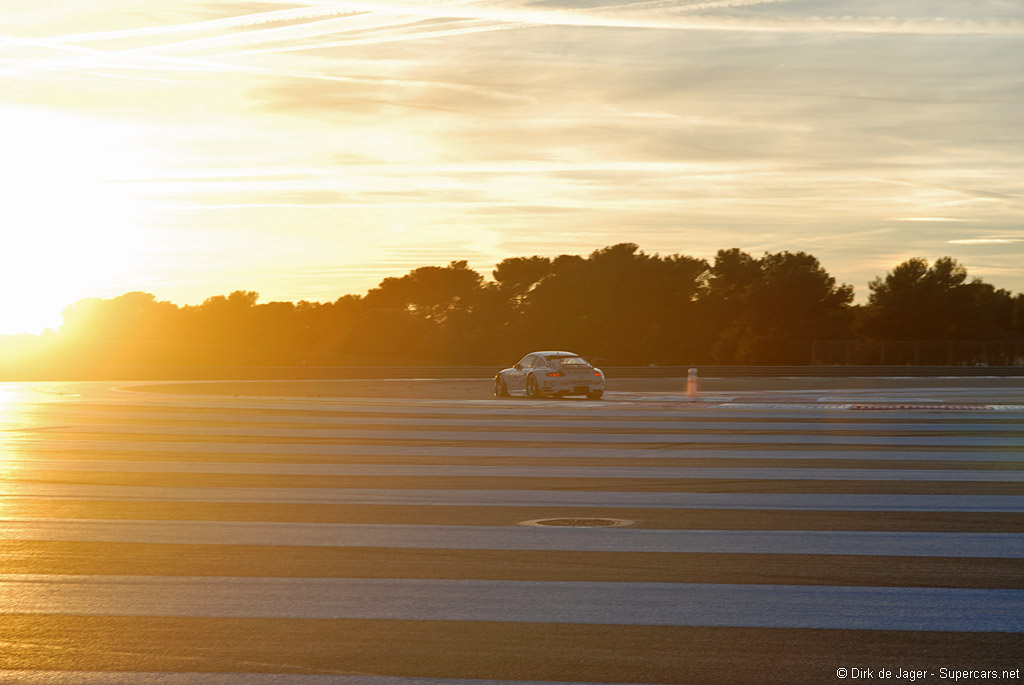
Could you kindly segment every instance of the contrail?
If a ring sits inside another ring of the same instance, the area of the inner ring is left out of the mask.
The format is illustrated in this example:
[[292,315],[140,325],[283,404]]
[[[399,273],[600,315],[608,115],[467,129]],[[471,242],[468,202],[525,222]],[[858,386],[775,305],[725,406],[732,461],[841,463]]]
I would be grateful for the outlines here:
[[[383,21],[386,26],[395,21],[361,11],[348,16],[323,19],[298,25],[248,31],[238,34],[228,34],[120,50],[101,50],[79,46],[77,42],[98,40],[104,36],[160,36],[192,30],[201,31],[212,27],[229,28],[267,23],[252,21],[252,17],[266,17],[267,13],[234,19],[192,23],[173,26],[38,39],[23,39],[11,37],[6,41],[20,46],[45,47],[79,53],[79,58],[42,61],[4,70],[3,73],[20,73],[38,71],[72,70],[92,66],[131,68],[139,66],[138,57],[163,63],[149,65],[154,68],[167,67],[167,60],[179,59],[161,56],[164,51],[196,49],[225,44],[240,43],[244,44],[288,40],[297,40],[343,32],[346,25],[352,31],[375,27]],[[225,66],[180,59],[173,68],[181,69],[182,65],[201,64],[203,70],[216,70]],[[359,16],[370,17],[370,21],[362,25],[353,21]]]
[[[76,58],[38,61],[0,70],[4,74],[75,70],[93,67],[116,68],[165,68],[174,70],[237,71],[230,65],[171,58],[163,54],[175,51],[194,51],[223,46],[239,46],[282,43],[326,36],[364,31],[400,29],[432,17],[403,15],[399,17],[361,10],[346,10],[341,3],[331,3],[330,7],[262,13],[233,18],[183,24],[167,27],[155,27],[109,32],[70,35],[41,39],[24,39],[9,37],[5,42],[20,46],[43,47],[78,53]],[[230,29],[295,19],[310,18],[315,20],[295,25],[253,30],[120,50],[105,51],[82,47],[76,44],[114,38],[160,37],[180,33]],[[265,52],[284,52],[296,49],[316,49],[316,44],[289,48],[247,51],[221,57],[240,56]],[[450,24],[479,23],[474,19],[451,19]],[[451,7],[475,0],[463,0],[445,5]],[[409,38],[415,38],[418,34],[410,31]]]
[[[781,3],[790,0],[710,0],[680,4],[660,0],[614,5],[582,11],[571,9],[542,9],[506,2],[417,2],[413,0],[349,0],[313,4],[305,7],[165,26],[66,35],[39,39],[23,39],[10,36],[0,37],[0,44],[37,47],[76,52],[77,57],[18,65],[1,70],[4,74],[103,68],[233,71],[233,65],[171,58],[160,53],[175,51],[192,51],[221,46],[243,46],[304,40],[359,31],[377,32],[366,36],[311,44],[271,46],[220,56],[223,60],[253,54],[297,51],[439,38],[535,26],[564,26],[669,30],[930,34],[1024,34],[1024,22],[1018,20],[984,21],[863,17],[751,17],[693,14],[707,10]],[[194,39],[117,51],[88,50],[79,43],[221,31],[289,21],[311,20],[300,24]],[[437,29],[409,25],[412,18],[444,21],[450,27]]]
[[205,37],[157,45],[138,49],[140,51],[156,51],[160,52],[198,50],[213,47],[274,43],[303,40],[328,35],[373,29],[394,24],[394,20],[373,13],[359,12],[295,25]]
[[[282,36],[271,37],[247,34],[222,36],[119,51],[87,50],[75,57],[47,60],[0,69],[0,74],[7,75],[53,71],[67,71],[97,68],[144,69],[164,69],[176,71],[258,71],[224,62],[169,56],[166,52],[201,49],[215,47],[243,47],[247,44],[256,44],[281,42]],[[437,31],[436,25],[423,27],[421,17],[412,22],[398,23],[395,20],[367,14],[367,22],[340,30],[335,26],[289,33],[286,40],[305,40],[322,36],[367,31],[373,32],[367,37],[234,51],[216,55],[213,59],[229,59],[251,55],[314,50],[333,47],[382,43],[518,28],[516,25],[468,19],[453,20],[445,24],[457,27]]]
[[[313,3],[301,8],[270,11],[211,20],[205,20],[165,26],[154,26],[110,31],[73,34],[66,34],[45,39],[52,43],[75,43],[117,40],[131,38],[190,33],[210,32],[283,22],[309,20],[338,15],[357,14],[369,11],[381,11],[377,8],[365,9],[345,0],[320,3]],[[458,0],[432,6],[439,9],[467,3],[475,0]],[[432,16],[443,17],[448,16],[444,10],[427,14]],[[419,7],[428,8],[432,5],[420,5]],[[399,14],[410,14],[404,11]]]
[[710,0],[702,2],[683,3],[678,0],[644,0],[639,2],[595,7],[590,10],[599,13],[661,8],[672,9],[681,12],[690,12],[714,9],[723,9],[771,4],[790,3],[797,0]]
[[[603,15],[598,12],[561,9],[534,9],[524,5],[510,8],[412,2],[408,0],[351,0],[346,6],[359,10],[397,15],[413,15],[438,19],[449,18],[479,19],[527,25],[623,28],[642,28],[666,30],[721,30],[725,31],[883,33],[966,34],[1014,34],[1024,32],[1024,21],[1014,20],[990,21],[927,19],[911,19],[905,20],[876,17],[761,17],[755,18],[731,16],[701,15],[674,16],[661,13],[656,17],[643,16]],[[725,2],[745,2],[750,0],[721,0]]]
[[[628,11],[641,9],[649,4],[643,2],[582,11],[569,9],[536,9],[527,5],[479,4],[468,2],[418,2],[407,0],[348,0],[341,2],[328,2],[295,9],[270,11],[236,17],[185,23],[177,25],[60,36],[48,39],[52,43],[72,43],[241,28],[262,24],[318,18],[327,16],[368,12],[402,16],[418,16],[436,19],[476,19],[527,25],[582,26],[617,28],[643,28],[669,30],[704,30],[802,32],[816,31],[882,33],[967,34],[1012,34],[1024,32],[1024,22],[1017,20],[988,21],[925,19],[900,19],[872,17],[801,17],[757,18],[691,14],[696,11],[781,3],[788,0],[719,0],[675,5],[675,9],[687,15],[681,16],[659,12],[657,16],[622,16]],[[660,6],[670,8],[662,4],[662,0],[652,0]]]
[[397,86],[402,87],[430,87],[469,93],[497,99],[524,102],[534,102],[535,98],[494,89],[484,86],[444,81],[417,80],[367,76],[339,75],[320,72],[304,72],[253,67],[237,67],[240,72],[269,76],[346,83],[352,83]]
[[[335,12],[327,18],[313,17],[317,20],[294,25],[253,30],[233,34],[200,38],[155,46],[147,49],[169,50],[200,48],[207,46],[233,44],[253,44],[303,40],[320,36],[368,30],[398,28],[411,22],[405,14],[395,15],[360,10],[347,12]],[[508,0],[499,0],[495,2],[480,2],[480,0],[459,0],[446,3],[446,7],[470,4],[478,6],[495,6],[506,4]],[[437,16],[414,15],[416,23],[427,19],[446,19],[443,12]]]
[[324,6],[272,11],[219,19],[190,22],[172,25],[143,27],[135,29],[123,29],[112,31],[71,34],[53,37],[47,40],[57,43],[76,43],[115,40],[130,38],[212,31],[247,27],[263,24],[302,20],[340,14],[356,13],[360,10],[348,10],[348,2],[333,2]]
[[318,50],[327,48],[377,44],[453,36],[522,28],[531,24],[492,23],[481,20],[460,20],[449,23],[454,24],[473,24],[459,28],[432,30],[421,26],[416,30],[418,24],[381,27],[377,33],[393,31],[384,35],[371,35],[366,37],[299,45],[252,50],[228,55],[230,57],[257,54]]

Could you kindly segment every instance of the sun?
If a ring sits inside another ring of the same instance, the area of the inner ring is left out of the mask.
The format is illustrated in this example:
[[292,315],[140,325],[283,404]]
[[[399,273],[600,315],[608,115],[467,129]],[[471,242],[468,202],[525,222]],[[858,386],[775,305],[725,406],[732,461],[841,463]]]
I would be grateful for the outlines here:
[[39,108],[0,106],[0,231],[3,237],[0,256],[0,335],[60,328],[62,310],[73,301],[107,291],[120,275],[137,269],[145,251],[145,204],[133,182],[146,172],[146,158],[130,128],[87,116]]

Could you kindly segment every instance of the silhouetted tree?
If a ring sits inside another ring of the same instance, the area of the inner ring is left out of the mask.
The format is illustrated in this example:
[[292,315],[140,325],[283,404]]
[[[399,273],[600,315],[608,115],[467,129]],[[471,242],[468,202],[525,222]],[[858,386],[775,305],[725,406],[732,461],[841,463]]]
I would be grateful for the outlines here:
[[814,340],[844,337],[850,328],[853,290],[850,285],[838,285],[813,255],[801,252],[767,253],[759,260],[737,250],[719,251],[709,279],[708,303],[712,309],[712,318],[718,320],[720,337],[715,352],[718,361],[728,363],[791,364],[807,363]]
[[[966,269],[948,256],[930,266],[924,259],[911,259],[871,282],[869,303],[853,308],[851,286],[837,284],[814,256],[800,252],[766,253],[757,259],[739,249],[719,250],[713,263],[683,255],[647,255],[634,243],[621,243],[580,255],[514,257],[498,262],[488,283],[464,261],[417,268],[402,276],[386,278],[364,296],[347,295],[332,302],[260,302],[257,292],[240,290],[208,298],[202,304],[181,307],[138,291],[108,299],[88,298],[66,308],[61,332],[46,341],[51,358],[79,364],[118,365],[304,365],[415,363],[426,361],[481,364],[506,363],[530,349],[566,348],[611,364],[689,364],[693,363],[806,364],[813,341],[850,338],[854,313],[859,334],[874,340],[1024,340],[1024,292],[1015,296],[977,279],[968,280]],[[4,348],[26,359],[26,342],[5,341]]]
[[453,261],[446,267],[427,266],[419,268],[400,278],[385,278],[378,287],[368,292],[364,300],[367,308],[392,308],[405,309],[415,314],[442,323],[446,317],[470,299],[471,295],[481,286],[482,278],[478,273],[468,268],[467,261]]
[[387,309],[375,308],[364,311],[356,320],[345,342],[346,353],[356,355],[360,361],[376,364],[386,363],[390,360],[399,360],[404,363],[432,359],[436,353],[435,343],[437,324],[405,309]]
[[497,264],[492,275],[499,288],[511,299],[516,306],[521,304],[523,296],[551,271],[552,264],[550,258],[538,256],[508,258]]
[[111,299],[89,298],[78,301],[64,310],[61,331],[65,353],[69,361],[88,364],[102,364],[117,363],[123,365],[171,362],[177,353],[173,338],[177,306],[169,302],[158,302],[153,294],[142,292],[130,292]]
[[707,290],[700,303],[705,325],[710,326],[715,332],[710,351],[712,362],[730,364],[737,363],[741,355],[741,347],[747,335],[748,320],[746,316],[749,306],[750,290],[761,275],[759,262],[750,255],[736,248],[719,250],[706,278]]
[[1024,291],[1013,298],[1013,306],[1011,316],[1011,327],[1013,340],[1024,341]]
[[233,291],[229,296],[218,295],[209,297],[199,306],[186,307],[184,313],[194,338],[193,347],[196,352],[196,357],[201,363],[229,365],[241,365],[252,364],[259,346],[253,313],[259,296],[255,291]]
[[[420,267],[401,277],[384,279],[378,287],[369,291],[362,301],[364,311],[349,336],[349,347],[352,351],[366,353],[370,349],[383,349],[389,345],[384,341],[390,329],[403,340],[403,356],[410,359],[454,361],[473,351],[474,328],[473,313],[483,278],[469,267],[467,261],[453,261],[446,267]],[[427,325],[413,325],[412,320],[417,320]],[[374,347],[374,341],[384,347]],[[399,316],[394,312],[401,312],[406,316]]]
[[998,340],[1012,338],[1014,301],[1010,292],[998,289],[977,279],[967,282],[967,270],[953,258],[943,256],[930,266],[926,260],[918,258],[907,260],[882,277],[872,280],[869,285],[871,291],[861,324],[863,333],[876,340]]
[[657,263],[657,273],[652,275],[655,280],[646,314],[650,318],[653,328],[649,344],[648,359],[638,359],[639,363],[678,364],[694,364],[708,359],[708,350],[716,333],[708,324],[704,309],[700,308],[700,298],[706,292],[709,267],[707,260],[680,255],[670,255]]
[[543,343],[577,351],[614,363],[670,362],[693,357],[692,343],[696,338],[686,333],[702,329],[694,320],[694,301],[707,265],[701,260],[675,255],[666,258],[644,254],[635,243],[623,243],[595,251],[587,258],[563,255],[553,261],[548,272],[525,297],[523,318],[527,335],[523,337],[523,347],[534,347]]

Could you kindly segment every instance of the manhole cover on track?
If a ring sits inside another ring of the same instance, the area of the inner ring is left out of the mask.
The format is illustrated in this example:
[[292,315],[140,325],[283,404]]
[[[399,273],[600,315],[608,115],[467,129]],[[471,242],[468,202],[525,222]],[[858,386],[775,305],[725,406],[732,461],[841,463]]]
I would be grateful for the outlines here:
[[549,518],[524,521],[518,525],[533,526],[556,527],[624,527],[632,525],[637,522],[632,520],[609,518]]

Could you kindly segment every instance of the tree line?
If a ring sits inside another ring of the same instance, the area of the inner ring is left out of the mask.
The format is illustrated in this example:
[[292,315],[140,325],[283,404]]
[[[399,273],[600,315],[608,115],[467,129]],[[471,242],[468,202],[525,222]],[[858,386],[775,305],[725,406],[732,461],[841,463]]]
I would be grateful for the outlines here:
[[952,258],[908,260],[870,283],[868,303],[855,306],[853,288],[834,279],[813,255],[802,252],[766,253],[758,258],[738,249],[719,250],[713,261],[682,255],[645,254],[637,245],[623,242],[586,255],[512,257],[497,263],[489,281],[461,260],[442,266],[425,266],[383,281],[364,295],[345,295],[332,302],[259,302],[257,292],[243,291],[211,297],[199,305],[181,306],[135,291],[111,299],[89,298],[67,307],[63,325],[48,346],[50,360],[68,364],[167,366],[218,365],[241,366],[453,363],[458,364],[508,364],[534,349],[569,349],[611,365],[740,364],[807,364],[815,341],[939,341],[972,340],[1024,342],[1024,293],[1014,294],[969,276],[965,268]]

